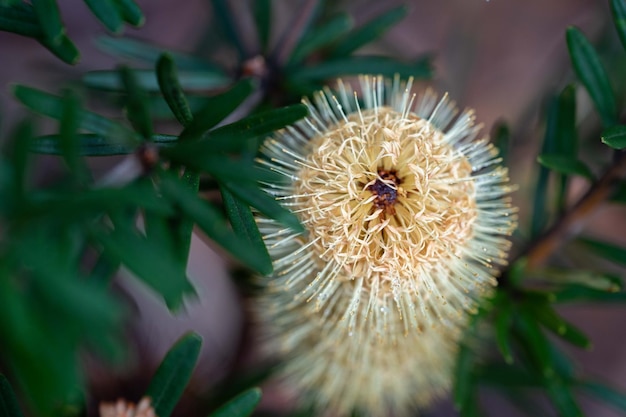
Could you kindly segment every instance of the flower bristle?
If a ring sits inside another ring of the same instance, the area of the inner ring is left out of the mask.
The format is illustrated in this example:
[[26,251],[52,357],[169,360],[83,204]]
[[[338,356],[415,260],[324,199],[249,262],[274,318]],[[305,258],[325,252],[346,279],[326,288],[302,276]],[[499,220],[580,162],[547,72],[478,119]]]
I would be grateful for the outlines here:
[[265,190],[298,215],[307,232],[300,234],[260,215],[256,220],[274,263],[274,274],[258,279],[264,290],[256,301],[259,319],[266,333],[266,351],[284,358],[283,378],[320,410],[345,415],[356,409],[368,415],[404,414],[429,403],[448,389],[459,339],[469,315],[496,284],[497,266],[505,264],[510,244],[507,238],[516,226],[516,212],[507,196],[513,189],[495,147],[485,138],[477,139],[481,127],[474,125],[474,112],[468,109],[457,116],[456,105],[445,96],[439,101],[430,89],[418,97],[410,91],[412,82],[365,76],[360,78],[360,94],[339,80],[336,92],[326,89],[305,101],[310,115],[293,127],[282,130],[262,146],[260,163],[285,176],[284,184],[265,184]]

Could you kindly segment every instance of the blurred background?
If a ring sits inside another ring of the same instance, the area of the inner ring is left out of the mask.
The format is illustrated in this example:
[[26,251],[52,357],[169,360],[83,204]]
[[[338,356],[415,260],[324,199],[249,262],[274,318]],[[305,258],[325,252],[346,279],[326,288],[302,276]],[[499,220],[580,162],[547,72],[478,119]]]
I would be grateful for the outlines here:
[[[614,68],[624,68],[624,58],[608,20],[610,15],[608,1],[594,0],[437,0],[409,0],[410,15],[368,50],[410,59],[425,53],[434,53],[435,79],[428,83],[441,92],[447,91],[460,107],[473,107],[488,133],[495,121],[504,120],[509,124],[512,134],[512,179],[521,186],[514,198],[522,210],[522,228],[524,224],[524,210],[535,180],[537,165],[535,161],[543,131],[546,99],[573,80],[565,39],[565,29],[573,23],[584,31]],[[117,373],[116,378],[97,364],[91,365],[94,389],[102,398],[109,399],[141,392],[140,381],[146,381],[166,350],[185,331],[195,328],[205,339],[200,367],[191,390],[205,391],[225,377],[237,363],[253,360],[254,355],[248,344],[244,306],[228,275],[228,261],[199,238],[194,238],[189,269],[190,277],[198,287],[199,299],[189,301],[186,311],[178,317],[170,317],[162,303],[128,277],[120,276],[119,284],[130,296],[136,308],[132,337],[137,344],[136,365]],[[0,31],[0,132],[4,133],[26,112],[10,97],[10,83],[22,83],[49,91],[58,91],[60,86],[77,82],[85,71],[114,68],[119,62],[97,49],[92,39],[107,32],[80,1],[62,0],[60,4],[68,33],[83,54],[77,66],[66,66],[33,40]],[[212,7],[208,0],[138,0],[146,16],[146,25],[140,29],[126,29],[125,35],[151,41],[160,46],[191,53],[212,47],[204,41],[211,28]],[[564,313],[593,339],[595,348],[590,352],[569,351],[582,361],[584,371],[626,390],[626,333],[621,332],[625,311],[621,306],[589,307],[582,305],[575,308],[569,307]],[[604,236],[615,242],[626,243],[626,224],[619,210],[606,207],[600,210],[585,227],[595,236]],[[358,23],[366,20],[400,2],[360,0],[333,2],[332,9],[350,11]],[[289,25],[298,13],[299,0],[275,0],[274,6],[280,20],[273,28],[274,36]],[[579,90],[578,105],[579,119],[593,127],[595,117],[587,96]],[[502,409],[503,415],[516,415],[501,399],[486,392],[485,399],[491,410]],[[455,412],[448,401],[443,401],[425,414],[434,417],[454,416]],[[583,402],[589,416],[607,417],[618,414],[590,402]],[[567,248],[557,256],[557,262],[576,266],[576,248]],[[281,396],[269,390],[263,401],[263,408],[278,408]],[[610,74],[619,91],[623,91],[624,76]],[[572,198],[583,185],[574,184]],[[42,164],[52,161],[44,157]],[[234,0],[235,6],[244,0]]]

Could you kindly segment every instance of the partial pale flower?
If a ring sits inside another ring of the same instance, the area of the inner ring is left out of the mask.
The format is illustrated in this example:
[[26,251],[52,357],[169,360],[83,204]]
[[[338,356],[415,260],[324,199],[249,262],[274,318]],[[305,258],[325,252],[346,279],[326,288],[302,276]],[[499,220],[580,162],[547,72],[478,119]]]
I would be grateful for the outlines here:
[[311,114],[305,120],[276,134],[263,145],[261,163],[284,175],[284,184],[266,184],[265,189],[298,215],[307,231],[301,235],[263,216],[257,221],[275,266],[273,275],[259,279],[263,289],[255,304],[265,333],[267,353],[284,359],[282,377],[295,393],[322,411],[345,415],[355,409],[370,415],[404,414],[429,403],[448,389],[460,335],[469,315],[496,284],[497,266],[505,264],[510,244],[507,239],[516,225],[516,216],[509,197],[508,173],[487,137],[476,140],[481,126],[475,126],[473,112],[469,109],[457,116],[456,105],[445,97],[439,100],[430,90],[418,96],[411,93],[411,81],[385,80],[379,77],[361,77],[359,94],[340,81],[336,92],[327,89],[315,95],[313,103],[304,100]]
[[122,399],[118,399],[116,403],[101,403],[99,407],[100,417],[157,417],[151,405],[151,400],[147,397],[143,397],[137,405]]

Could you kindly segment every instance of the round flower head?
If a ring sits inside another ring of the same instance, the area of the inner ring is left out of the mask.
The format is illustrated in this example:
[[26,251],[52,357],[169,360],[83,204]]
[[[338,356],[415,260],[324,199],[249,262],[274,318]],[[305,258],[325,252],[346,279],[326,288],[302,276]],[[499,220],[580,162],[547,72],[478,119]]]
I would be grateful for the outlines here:
[[267,332],[267,350],[284,358],[283,377],[291,387],[321,409],[344,415],[355,409],[370,415],[402,414],[425,405],[448,388],[460,334],[469,314],[496,284],[495,272],[505,261],[510,244],[507,239],[515,226],[515,212],[510,203],[507,169],[499,165],[496,149],[484,138],[476,141],[480,126],[475,126],[472,110],[457,115],[456,106],[445,97],[439,101],[430,90],[419,97],[411,93],[411,83],[363,76],[360,80],[360,95],[340,81],[336,93],[326,89],[315,96],[312,103],[304,99],[310,115],[293,127],[280,131],[262,147],[263,163],[286,177],[283,184],[267,184],[265,189],[298,215],[307,232],[298,233],[262,216],[257,222],[274,263],[274,274],[259,281],[264,288],[257,301],[259,316]]

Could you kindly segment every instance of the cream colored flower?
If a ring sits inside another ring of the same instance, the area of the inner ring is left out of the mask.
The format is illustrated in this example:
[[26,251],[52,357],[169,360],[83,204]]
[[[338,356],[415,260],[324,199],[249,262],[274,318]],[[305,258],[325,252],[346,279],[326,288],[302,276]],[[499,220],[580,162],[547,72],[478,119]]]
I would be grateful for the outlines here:
[[497,150],[484,138],[476,140],[481,126],[475,126],[472,110],[457,115],[456,106],[445,97],[439,101],[431,91],[418,96],[411,93],[411,79],[407,84],[375,77],[360,78],[360,95],[340,81],[335,93],[327,89],[315,95],[314,102],[304,101],[311,113],[303,122],[279,132],[264,144],[262,163],[285,176],[284,184],[267,184],[265,189],[298,215],[307,231],[300,235],[272,220],[260,216],[257,221],[275,266],[273,275],[259,280],[264,289],[255,304],[267,336],[267,351],[284,359],[283,378],[294,392],[321,410],[345,416],[355,409],[370,415],[405,414],[428,403],[448,389],[460,334],[469,314],[496,284],[496,267],[505,263],[516,216],[510,202],[507,169],[499,165]]
[[154,410],[150,404],[151,400],[147,397],[145,397],[140,400],[136,407],[134,404],[121,399],[114,403],[101,403],[99,409],[100,417],[156,417]]

